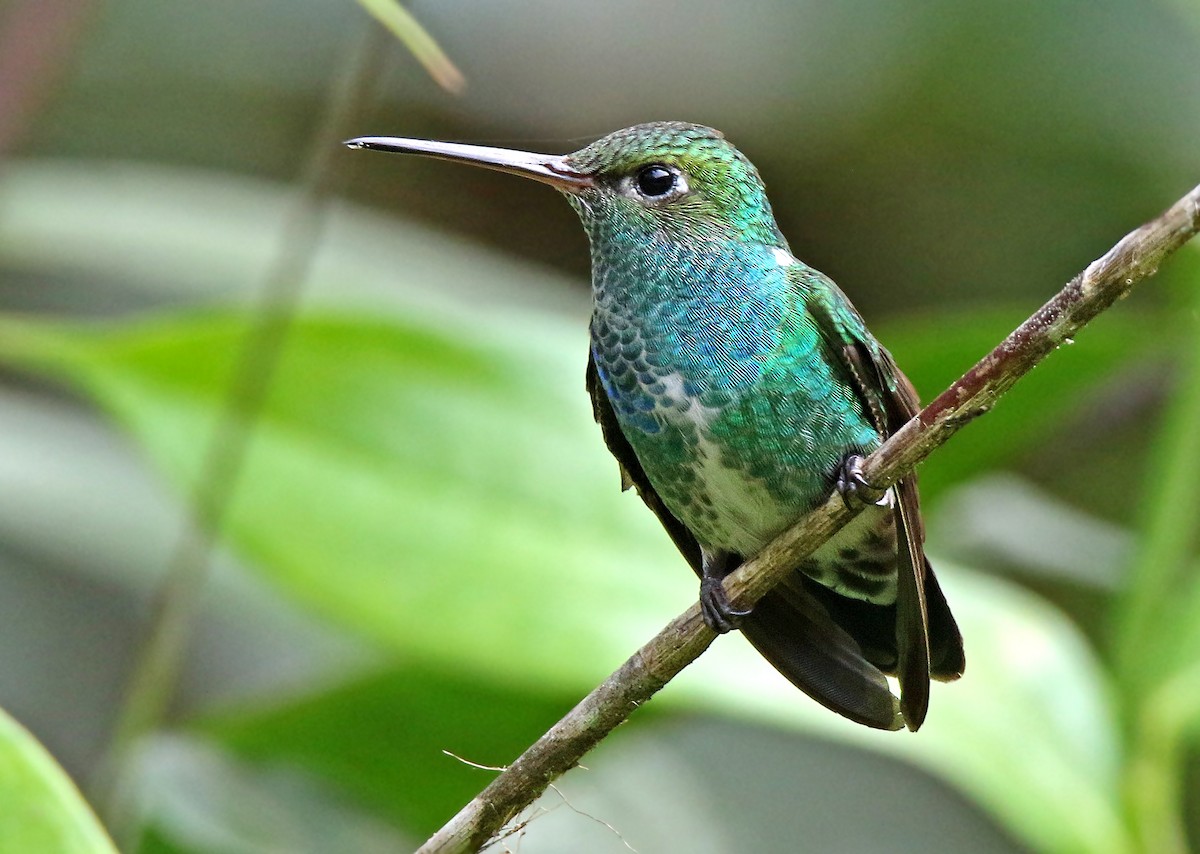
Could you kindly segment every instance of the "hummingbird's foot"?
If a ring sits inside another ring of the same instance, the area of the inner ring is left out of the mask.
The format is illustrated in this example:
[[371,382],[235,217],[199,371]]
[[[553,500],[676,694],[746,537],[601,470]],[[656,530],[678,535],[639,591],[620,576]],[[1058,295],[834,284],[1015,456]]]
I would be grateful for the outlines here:
[[699,600],[703,619],[708,627],[718,634],[724,634],[738,627],[742,618],[750,614],[752,610],[735,608],[729,599],[723,586],[723,579],[730,570],[730,555],[726,552],[710,554],[706,551],[703,555]]
[[836,488],[847,508],[853,510],[859,510],[869,505],[879,505],[885,503],[887,490],[878,488],[866,481],[862,471],[863,457],[857,454],[849,454],[843,462],[837,477]]
[[718,634],[723,634],[739,627],[741,620],[752,612],[748,609],[737,609],[732,605],[723,587],[721,578],[711,577],[702,578],[699,599],[703,618],[707,626]]

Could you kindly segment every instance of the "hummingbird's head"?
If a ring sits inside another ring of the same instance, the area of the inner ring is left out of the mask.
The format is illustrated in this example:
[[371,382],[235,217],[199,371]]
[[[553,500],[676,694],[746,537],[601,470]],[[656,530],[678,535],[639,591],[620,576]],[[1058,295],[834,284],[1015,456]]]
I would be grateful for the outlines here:
[[565,194],[580,216],[594,244],[615,233],[639,235],[675,242],[724,240],[785,248],[756,168],[717,131],[704,126],[678,122],[656,122],[633,126],[613,133],[569,155],[546,155],[489,147],[426,140],[383,137],[362,137],[346,142],[351,147],[421,154],[516,174],[550,184]]
[[757,169],[717,130],[699,125],[677,122],[658,122],[638,125],[617,131],[562,159],[569,168],[592,179],[587,185],[563,189],[594,240],[612,229],[660,235],[670,240],[735,240],[785,248]]

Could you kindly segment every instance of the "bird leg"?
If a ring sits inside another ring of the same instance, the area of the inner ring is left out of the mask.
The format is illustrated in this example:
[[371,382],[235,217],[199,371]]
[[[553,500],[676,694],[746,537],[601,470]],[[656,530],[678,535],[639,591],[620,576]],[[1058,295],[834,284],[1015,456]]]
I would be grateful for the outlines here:
[[853,510],[858,510],[869,505],[882,505],[886,503],[887,490],[880,489],[867,482],[862,472],[863,457],[857,454],[850,454],[844,460],[838,472],[836,483],[836,488],[847,508]]
[[723,634],[738,627],[741,619],[751,613],[750,609],[736,609],[729,600],[722,583],[724,578],[731,570],[731,554],[724,550],[710,552],[706,549],[702,551],[702,568],[699,599],[703,619],[710,629],[719,634]]

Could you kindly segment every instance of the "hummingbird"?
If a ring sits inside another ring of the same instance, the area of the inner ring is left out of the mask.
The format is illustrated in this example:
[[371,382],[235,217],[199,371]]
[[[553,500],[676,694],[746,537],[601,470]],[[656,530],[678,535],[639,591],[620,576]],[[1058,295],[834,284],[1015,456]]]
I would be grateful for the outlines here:
[[[919,729],[928,708],[930,679],[955,680],[965,668],[961,635],[926,556],[915,474],[883,491],[862,477],[861,459],[919,411],[917,392],[834,281],[794,257],[776,222],[758,171],[744,155],[713,128],[682,122],[652,122],[616,131],[569,155],[551,155],[425,139],[362,137],[347,141],[349,147],[424,155],[528,177],[560,190],[577,213],[589,238],[592,274],[592,309],[586,385],[603,438],[619,465],[622,489],[635,489],[698,576],[703,621],[718,634],[737,628],[776,669],[817,702],[857,723],[884,730]],[[836,490],[859,514],[749,610],[735,608],[721,585],[725,576]],[[898,698],[886,676],[897,678]]]

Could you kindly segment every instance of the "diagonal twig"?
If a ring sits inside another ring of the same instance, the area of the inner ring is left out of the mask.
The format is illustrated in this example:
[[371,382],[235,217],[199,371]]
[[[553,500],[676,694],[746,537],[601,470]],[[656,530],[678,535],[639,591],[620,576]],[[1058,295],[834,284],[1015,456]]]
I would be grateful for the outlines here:
[[[1018,379],[1095,317],[1129,292],[1135,282],[1156,272],[1160,263],[1200,231],[1200,189],[1198,185],[1161,215],[1132,232],[1090,265],[973,367],[865,459],[862,471],[868,481],[882,488],[892,485],[971,420],[987,412]],[[553,780],[577,764],[581,757],[704,651],[716,637],[703,622],[697,602],[670,623],[529,748],[420,848],[418,854],[477,851],[494,839],[503,826],[537,798]],[[726,591],[736,608],[749,608],[854,516],[836,493],[790,528],[725,580]]]

